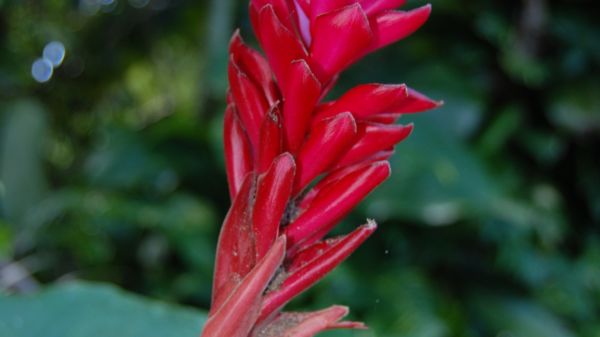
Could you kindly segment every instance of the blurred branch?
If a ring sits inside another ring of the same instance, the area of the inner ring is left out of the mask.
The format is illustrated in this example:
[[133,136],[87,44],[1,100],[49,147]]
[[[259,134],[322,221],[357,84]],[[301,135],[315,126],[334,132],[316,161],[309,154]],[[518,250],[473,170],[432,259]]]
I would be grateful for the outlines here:
[[546,21],[547,15],[547,7],[546,0],[524,0],[521,18],[519,26],[520,33],[517,38],[516,46],[523,55],[531,58],[535,58],[539,51]]
[[226,69],[228,61],[228,41],[233,28],[233,14],[234,4],[232,0],[211,0],[209,11],[209,17],[207,21],[207,36],[203,36],[203,40],[207,40],[206,57],[207,62],[200,75],[200,80],[204,85],[201,86],[201,91],[198,96],[200,101],[201,113],[205,111],[210,112],[210,108],[212,100],[221,100],[220,98],[224,96],[227,85]]

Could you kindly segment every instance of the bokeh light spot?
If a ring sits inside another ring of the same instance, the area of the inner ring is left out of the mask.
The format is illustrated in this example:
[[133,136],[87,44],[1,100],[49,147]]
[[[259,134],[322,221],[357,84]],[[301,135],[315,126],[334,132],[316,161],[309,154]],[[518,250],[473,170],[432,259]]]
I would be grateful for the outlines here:
[[65,55],[65,47],[61,42],[57,41],[52,41],[45,46],[43,50],[43,57],[49,61],[55,67],[59,66],[63,62]]
[[47,59],[43,58],[39,58],[33,62],[31,69],[31,73],[34,79],[38,82],[43,83],[48,81],[52,77],[53,71],[53,64]]

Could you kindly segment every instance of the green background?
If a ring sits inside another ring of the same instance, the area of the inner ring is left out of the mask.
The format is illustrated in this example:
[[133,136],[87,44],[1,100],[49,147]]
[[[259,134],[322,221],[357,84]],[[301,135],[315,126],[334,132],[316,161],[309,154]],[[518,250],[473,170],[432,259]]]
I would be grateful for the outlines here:
[[[227,43],[234,27],[241,27],[244,38],[254,44],[244,0],[0,0],[0,321],[0,337],[49,336],[65,337],[102,336],[196,336],[209,302],[212,267],[217,231],[229,204],[222,157],[221,130],[226,82]],[[321,308],[337,302],[352,307],[351,318],[366,321],[373,329],[359,332],[331,332],[327,336],[378,336],[443,337],[448,336],[549,337],[600,337],[600,25],[597,18],[600,6],[593,0],[452,1],[433,0],[433,13],[428,23],[418,33],[359,62],[343,75],[333,97],[361,82],[404,83],[446,103],[442,108],[416,116],[404,116],[401,122],[415,122],[415,132],[399,146],[392,162],[394,174],[337,228],[345,233],[368,217],[381,223],[378,232],[342,266],[290,306],[297,309]],[[32,64],[49,41],[62,41],[67,56],[47,83],[37,83],[30,74]],[[116,287],[142,296],[127,295]],[[424,4],[413,0],[408,7]]]

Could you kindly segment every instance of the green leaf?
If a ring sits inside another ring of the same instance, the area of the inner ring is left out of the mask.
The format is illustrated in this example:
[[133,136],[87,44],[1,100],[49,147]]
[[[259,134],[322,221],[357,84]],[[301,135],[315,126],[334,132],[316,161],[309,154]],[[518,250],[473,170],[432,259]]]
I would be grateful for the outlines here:
[[491,296],[483,295],[475,300],[476,309],[482,317],[485,324],[493,330],[491,335],[502,335],[518,337],[574,337],[574,333],[566,326],[560,318],[536,303],[525,299]]
[[197,337],[206,318],[202,312],[192,309],[178,307],[147,299],[127,293],[112,286],[79,282],[71,282],[58,285],[33,296],[16,296],[0,297],[0,337],[108,337]]

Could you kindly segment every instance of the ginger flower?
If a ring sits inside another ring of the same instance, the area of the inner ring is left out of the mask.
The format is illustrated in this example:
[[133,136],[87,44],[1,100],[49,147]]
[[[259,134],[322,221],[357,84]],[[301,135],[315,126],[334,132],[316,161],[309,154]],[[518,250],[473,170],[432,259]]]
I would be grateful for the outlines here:
[[251,21],[264,55],[244,44],[239,32],[234,33],[230,46],[228,106],[225,113],[224,138],[226,165],[232,205],[222,227],[217,248],[211,310],[202,337],[309,337],[327,329],[342,328],[366,328],[362,323],[340,321],[349,312],[346,307],[336,306],[310,313],[290,313],[281,311],[286,303],[325,276],[346,258],[376,230],[373,220],[344,236],[330,238],[325,237],[347,213],[391,174],[388,159],[393,153],[394,146],[411,134],[412,126],[395,124],[401,114],[416,113],[437,107],[439,103],[403,85],[373,83],[356,86],[334,101],[323,100],[335,83],[340,72],[367,54],[410,35],[427,20],[431,9],[429,5],[408,11],[395,10],[404,4],[405,0],[251,0],[250,5]]

